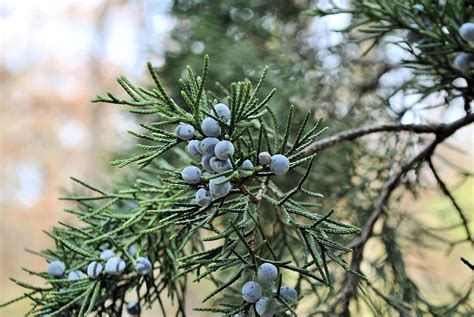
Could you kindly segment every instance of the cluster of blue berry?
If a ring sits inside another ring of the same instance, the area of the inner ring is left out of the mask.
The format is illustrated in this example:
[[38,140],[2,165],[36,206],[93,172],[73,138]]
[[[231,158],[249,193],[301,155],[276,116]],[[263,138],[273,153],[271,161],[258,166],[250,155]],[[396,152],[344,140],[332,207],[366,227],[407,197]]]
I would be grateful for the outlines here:
[[[463,72],[467,72],[469,70],[471,61],[471,56],[469,53],[463,52],[456,55],[456,56],[453,63],[455,67],[459,70]],[[469,23],[464,23],[459,29],[459,33],[460,35],[465,41],[472,42],[474,41],[474,23],[473,23],[467,22]]]
[[[298,300],[298,294],[296,290],[289,286],[281,286],[278,291],[274,291],[273,287],[278,276],[278,270],[276,266],[270,263],[264,263],[259,266],[257,274],[257,281],[249,281],[244,284],[242,288],[242,296],[244,301],[255,305],[255,310],[259,316],[271,317],[277,312],[277,303],[276,298],[281,298],[290,304]],[[237,317],[251,316],[250,313],[241,313],[234,316]]]
[[[104,270],[107,274],[115,276],[121,275],[126,270],[126,262],[109,249],[106,249],[101,252],[99,256],[101,260],[93,261],[89,263],[86,269],[87,275],[80,270],[75,270],[68,272],[67,279],[71,281],[81,279],[87,277],[91,279],[98,279]],[[140,256],[134,260],[134,269],[137,274],[142,275],[146,275],[150,273],[153,268],[152,264],[148,258]],[[66,266],[64,262],[56,260],[49,263],[47,269],[48,274],[56,278],[63,278],[66,271]],[[128,313],[134,316],[139,315],[141,309],[138,301],[132,301],[127,304]],[[137,253],[137,248],[133,245],[128,249],[128,254],[133,258]],[[59,290],[64,292],[64,289]]]
[[[224,139],[221,135],[222,129],[219,121],[211,117],[206,117],[201,124],[201,130],[205,137],[201,140],[195,139],[195,128],[190,124],[184,123],[180,123],[175,131],[178,138],[188,141],[187,149],[190,154],[197,157],[201,157],[201,166],[204,171],[210,173],[221,173],[235,169],[241,169],[245,171],[251,171],[255,168],[251,160],[247,159],[240,161],[234,161],[233,158],[235,152],[235,148],[232,142]],[[208,189],[202,187],[197,190],[195,196],[195,202],[198,206],[205,207],[209,205],[213,199],[223,197],[228,195],[232,189],[232,184],[225,176],[221,175],[213,178],[209,180]],[[271,172],[278,175],[286,174],[290,167],[290,163],[287,157],[281,154],[271,155],[267,152],[261,152],[258,157],[258,163],[263,167],[268,167]],[[192,165],[184,168],[181,173],[182,178],[187,184],[196,185],[202,183],[202,170],[196,166]],[[231,118],[231,112],[227,106],[222,103],[218,103],[213,108],[213,114],[224,122],[229,123]]]

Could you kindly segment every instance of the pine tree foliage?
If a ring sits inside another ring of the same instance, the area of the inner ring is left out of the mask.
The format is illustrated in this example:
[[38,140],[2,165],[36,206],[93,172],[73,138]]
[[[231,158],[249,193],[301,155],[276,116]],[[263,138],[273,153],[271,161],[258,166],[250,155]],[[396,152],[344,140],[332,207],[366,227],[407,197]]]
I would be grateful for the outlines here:
[[[137,145],[140,154],[130,158],[115,160],[113,164],[121,167],[134,163],[141,169],[132,186],[126,184],[110,192],[96,188],[78,179],[72,179],[91,191],[88,195],[73,195],[62,198],[76,203],[76,207],[65,211],[77,215],[83,225],[76,227],[64,223],[47,233],[56,243],[56,248],[34,252],[49,261],[60,260],[66,264],[66,274],[78,270],[85,272],[90,261],[102,261],[100,251],[108,248],[125,261],[127,267],[121,275],[100,274],[96,280],[86,277],[75,279],[52,277],[46,273],[24,269],[29,273],[43,277],[47,286],[39,287],[12,280],[28,290],[20,299],[29,298],[33,303],[30,315],[46,314],[50,316],[96,314],[120,315],[131,293],[136,294],[143,308],[159,303],[165,315],[164,301],[172,301],[177,308],[177,315],[185,315],[185,292],[188,284],[208,280],[215,285],[215,289],[202,298],[203,306],[195,310],[230,315],[252,311],[254,305],[244,302],[240,290],[243,283],[256,278],[256,271],[261,263],[272,263],[279,268],[278,286],[292,274],[298,275],[296,288],[300,294],[322,286],[333,288],[328,263],[333,262],[350,271],[341,254],[348,251],[338,236],[358,234],[359,228],[331,218],[332,211],[321,209],[322,195],[307,189],[306,181],[313,165],[317,164],[315,154],[306,154],[305,149],[327,130],[320,125],[306,126],[311,113],[307,113],[296,135],[290,136],[289,129],[294,125],[292,105],[287,122],[283,125],[275,119],[271,109],[271,100],[276,90],[264,91],[265,71],[255,87],[248,81],[233,82],[228,89],[218,85],[221,91],[216,93],[205,90],[209,58],[205,56],[202,73],[199,77],[188,67],[186,80],[179,81],[183,103],[168,96],[150,63],[149,70],[156,87],[148,89],[131,84],[125,77],[119,77],[118,81],[128,96],[125,100],[111,94],[96,97],[93,101],[131,106],[132,113],[155,115],[156,121],[141,124],[144,132],[129,132],[144,142]],[[182,180],[180,172],[185,165],[200,163],[182,148],[186,143],[172,131],[178,123],[187,123],[195,128],[197,139],[203,139],[201,124],[204,117],[212,117],[221,124],[222,137],[235,143],[236,153],[232,161],[233,169],[217,174],[203,174],[203,182],[191,186]],[[285,154],[291,162],[290,169],[301,176],[292,190],[285,191],[275,184],[274,178],[280,178],[258,163],[258,154],[263,151]],[[233,185],[229,195],[214,199],[208,207],[197,206],[194,201],[195,191],[211,179],[222,176]],[[279,301],[278,315],[294,315],[297,303],[284,298],[269,288],[263,292]],[[218,99],[229,103],[232,118],[227,123],[211,111]],[[134,269],[138,256],[146,256],[153,265],[152,273],[145,275],[137,274]],[[253,162],[253,169],[244,169],[239,163],[247,159]]]

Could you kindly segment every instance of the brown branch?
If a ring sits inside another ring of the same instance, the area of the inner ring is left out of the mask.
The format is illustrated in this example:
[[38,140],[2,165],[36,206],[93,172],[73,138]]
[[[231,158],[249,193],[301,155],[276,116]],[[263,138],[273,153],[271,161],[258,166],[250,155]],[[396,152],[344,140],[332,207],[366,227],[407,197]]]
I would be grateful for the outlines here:
[[249,196],[250,200],[255,204],[258,205],[260,201],[256,198],[256,196],[251,193],[245,186],[244,184],[240,183],[238,183],[237,186],[241,193],[245,195]]
[[458,213],[461,220],[464,228],[466,232],[467,238],[468,241],[473,242],[472,236],[469,229],[468,222],[469,222],[462,209],[457,202],[454,197],[448,189],[446,185],[441,178],[437,172],[435,168],[431,159],[431,157],[428,161],[429,166],[433,174],[437,181],[440,188],[444,195],[448,197]]
[[[366,223],[361,233],[348,247],[354,247],[352,257],[351,268],[360,273],[360,268],[366,243],[372,235],[375,224],[380,217],[384,212],[392,193],[399,184],[403,176],[409,171],[418,165],[430,158],[437,146],[459,129],[474,122],[474,114],[469,114],[464,117],[450,124],[442,124],[435,126],[431,126],[432,132],[436,134],[436,138],[421,151],[401,166],[400,170],[396,173],[384,184],[381,195],[376,204],[376,208],[372,213]],[[350,316],[349,305],[355,293],[358,281],[355,275],[347,274],[341,294],[340,301],[342,308],[341,316]],[[339,141],[346,140],[348,138],[340,138]],[[400,130],[392,130],[395,131],[402,131]]]
[[331,147],[344,141],[354,140],[369,134],[383,132],[397,132],[406,131],[420,134],[431,133],[438,135],[446,134],[446,131],[451,130],[451,128],[456,127],[461,123],[462,127],[465,122],[471,123],[474,117],[472,113],[450,124],[435,124],[431,125],[425,124],[409,124],[405,125],[396,123],[389,123],[367,126],[366,127],[350,129],[316,141],[307,147],[304,154],[309,155],[321,150]]
[[[258,191],[256,195],[254,195],[251,193],[247,191],[245,187],[246,186],[241,185],[244,187],[248,194],[251,200],[257,207],[259,206],[264,194],[266,193],[268,186],[268,184],[270,179],[267,175],[261,183]],[[252,236],[250,242],[251,249],[254,250],[256,249],[257,235],[257,233],[255,229],[254,229],[252,233]]]
[[266,192],[268,187],[268,185],[270,178],[267,176],[261,184],[258,193],[257,191],[256,199],[260,202],[262,200],[263,196]]

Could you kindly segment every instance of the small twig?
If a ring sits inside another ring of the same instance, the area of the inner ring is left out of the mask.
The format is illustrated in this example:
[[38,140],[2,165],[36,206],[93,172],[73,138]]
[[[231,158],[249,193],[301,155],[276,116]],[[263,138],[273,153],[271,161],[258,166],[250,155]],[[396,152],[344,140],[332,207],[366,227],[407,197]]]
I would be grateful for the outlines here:
[[260,200],[258,200],[256,196],[249,191],[248,190],[242,183],[238,183],[237,186],[241,192],[243,194],[249,196],[249,197],[252,202],[253,203],[257,205],[259,204]]
[[474,264],[472,264],[466,259],[462,257],[460,258],[462,262],[472,270],[474,271]]
[[256,198],[259,202],[263,199],[263,195],[266,193],[268,186],[268,185],[270,178],[268,177],[266,177],[262,182],[260,186],[259,191],[257,193]]
[[[261,183],[260,187],[256,195],[251,194],[253,193],[248,193],[251,200],[255,205],[259,206],[264,194],[266,193],[268,186],[268,184],[270,179],[267,175]],[[250,245],[253,251],[254,250],[256,249],[257,235],[257,231],[254,229],[252,233],[252,236],[250,241]]]
[[448,197],[458,213],[461,220],[467,236],[467,240],[471,241],[471,243],[474,242],[468,226],[468,220],[463,211],[457,202],[454,197],[448,189],[446,185],[440,177],[435,168],[431,159],[431,157],[428,161],[429,166],[434,176],[435,177],[442,192]]

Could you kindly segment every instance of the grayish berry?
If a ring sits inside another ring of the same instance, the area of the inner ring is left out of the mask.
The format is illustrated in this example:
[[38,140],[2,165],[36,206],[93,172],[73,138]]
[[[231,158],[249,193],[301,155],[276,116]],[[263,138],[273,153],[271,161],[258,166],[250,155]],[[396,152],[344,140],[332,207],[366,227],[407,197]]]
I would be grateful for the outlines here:
[[295,301],[298,299],[298,295],[297,291],[293,288],[289,286],[283,286],[281,287],[280,288],[280,295],[283,296],[284,299],[289,299],[293,301]]
[[47,271],[49,275],[56,277],[62,277],[64,274],[66,268],[64,263],[62,261],[56,260],[48,264]]
[[203,156],[201,160],[201,164],[204,170],[211,173],[214,172],[210,164],[210,158],[211,160],[212,156]]
[[209,182],[209,188],[212,196],[215,197],[223,197],[229,194],[232,188],[232,186],[229,181],[227,181],[221,184],[217,184],[225,180],[225,176],[221,176],[211,179]]
[[216,114],[226,122],[229,122],[231,118],[231,112],[227,105],[226,105],[222,103],[217,103],[219,104],[214,105],[214,110],[215,114]]
[[210,117],[208,117],[203,120],[201,124],[201,128],[204,134],[205,135],[209,137],[215,137],[219,136],[221,132],[221,128],[218,121]]
[[175,130],[175,132],[178,137],[179,138],[183,140],[191,140],[194,136],[195,130],[193,126],[189,124],[184,123],[180,123]]
[[132,255],[132,257],[136,255],[137,251],[138,251],[136,245],[135,244],[131,245],[128,249],[128,252],[131,257]]
[[459,53],[455,58],[453,64],[455,68],[463,72],[468,70],[470,65],[470,55],[467,53]]
[[188,142],[187,148],[189,153],[195,156],[201,156],[202,154],[199,148],[200,146],[200,141],[198,140],[192,140]]
[[261,297],[255,304],[255,309],[260,316],[267,316],[269,317],[274,315],[276,311],[276,303],[272,298],[266,297]]
[[249,281],[244,284],[242,288],[242,296],[244,300],[245,301],[249,303],[254,303],[258,301],[262,296],[262,289],[259,283],[258,283],[254,281]]
[[195,199],[195,203],[199,206],[203,207],[207,207],[210,204],[212,200],[212,196],[210,193],[210,192],[203,188],[200,188],[200,189],[196,191]]
[[275,174],[280,175],[284,174],[288,171],[290,167],[290,163],[287,157],[283,155],[279,154],[277,154],[272,156],[270,164],[270,170]]
[[127,303],[127,311],[130,315],[135,316],[136,316],[140,315],[141,309],[139,302],[135,300],[134,300]]
[[219,142],[219,139],[218,139],[214,137],[207,137],[200,142],[200,146],[199,148],[201,152],[203,155],[212,156],[215,154],[214,152],[216,144]]
[[474,23],[469,22],[467,23],[462,24],[459,30],[460,35],[464,40],[469,41],[474,41]]
[[68,274],[68,280],[75,280],[80,279],[85,277],[85,275],[82,271],[76,270],[77,271],[73,271]]
[[246,169],[250,170],[254,168],[252,167],[254,167],[252,162],[251,161],[247,159],[248,160],[243,161],[242,165],[240,166],[244,169]]
[[231,158],[234,154],[235,150],[234,145],[229,141],[225,140],[217,143],[215,147],[214,152],[216,157],[221,160],[225,160]]
[[220,173],[232,169],[232,165],[230,161],[231,160],[221,160],[217,158],[215,156],[210,158],[210,165],[213,171]]
[[184,181],[189,184],[196,184],[200,182],[201,178],[201,171],[198,167],[194,166],[187,166],[189,167],[185,167],[181,173],[181,175]]
[[106,261],[107,260],[115,256],[115,253],[109,249],[105,249],[107,250],[103,250],[100,255],[100,258]]
[[100,263],[96,261],[94,261],[90,263],[87,268],[87,274],[91,279],[95,279],[99,276],[103,269],[103,265]]
[[271,285],[275,281],[278,276],[278,270],[276,266],[270,263],[263,263],[258,269],[258,279],[268,285]]
[[152,263],[145,257],[139,257],[136,261],[136,263],[135,268],[137,273],[141,275],[145,275],[151,272],[152,270]]
[[106,272],[112,275],[120,275],[125,269],[126,265],[124,261],[119,257],[115,257],[117,256],[111,258],[106,262],[105,269]]
[[269,165],[271,161],[272,157],[269,152],[265,152],[267,151],[259,153],[258,157],[259,163],[263,166]]

